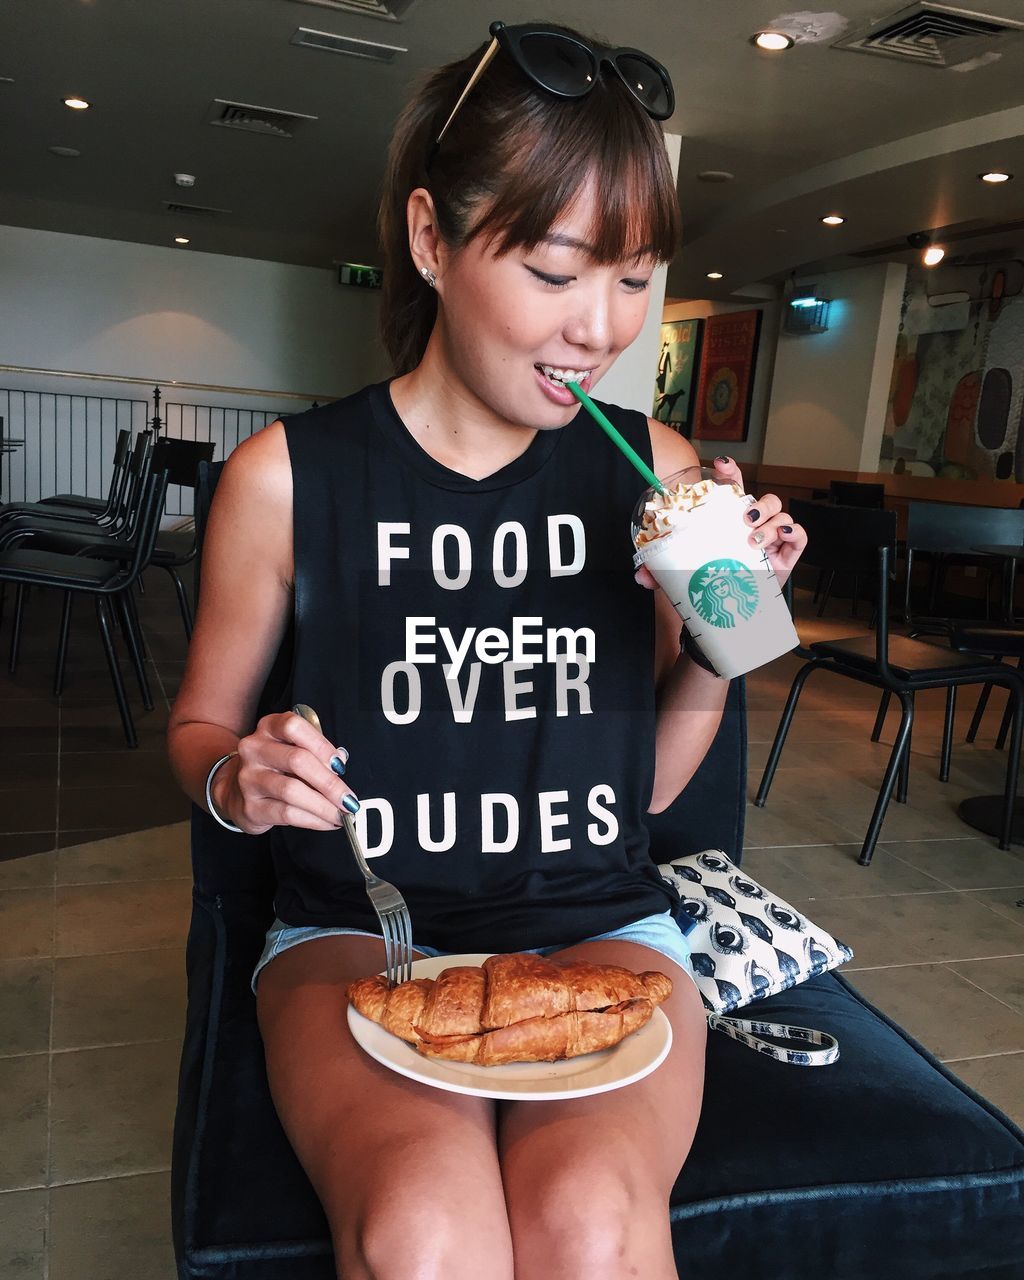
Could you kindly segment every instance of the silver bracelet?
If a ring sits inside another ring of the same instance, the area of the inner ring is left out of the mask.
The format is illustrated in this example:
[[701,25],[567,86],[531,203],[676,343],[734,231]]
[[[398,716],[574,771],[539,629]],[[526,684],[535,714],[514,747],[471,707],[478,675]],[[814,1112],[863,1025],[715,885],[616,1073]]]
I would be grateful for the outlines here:
[[205,790],[206,806],[211,816],[223,827],[231,832],[240,834],[244,833],[241,828],[223,818],[217,811],[212,799],[211,788],[213,780],[218,770],[228,761],[238,755],[238,751],[231,751],[223,756],[214,763],[207,776]]

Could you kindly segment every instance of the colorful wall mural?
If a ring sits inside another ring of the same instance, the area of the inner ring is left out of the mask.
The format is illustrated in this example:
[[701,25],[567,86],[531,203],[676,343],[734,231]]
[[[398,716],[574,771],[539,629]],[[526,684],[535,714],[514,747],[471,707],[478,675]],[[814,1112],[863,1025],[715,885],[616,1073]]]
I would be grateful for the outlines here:
[[941,265],[933,269],[911,268],[908,272],[878,470],[952,479],[1004,479],[1024,483],[1024,261],[1011,258],[996,262]]

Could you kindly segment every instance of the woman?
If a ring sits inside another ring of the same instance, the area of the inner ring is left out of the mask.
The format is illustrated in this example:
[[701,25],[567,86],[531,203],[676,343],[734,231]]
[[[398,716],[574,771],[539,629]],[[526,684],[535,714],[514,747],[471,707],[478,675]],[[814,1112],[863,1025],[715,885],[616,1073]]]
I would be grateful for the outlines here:
[[[675,251],[679,214],[658,120],[671,112],[671,87],[662,68],[642,53],[589,62],[570,33],[494,24],[490,46],[435,73],[406,107],[392,143],[381,214],[386,263],[381,326],[398,378],[261,431],[231,454],[210,517],[203,566],[203,601],[170,730],[170,757],[186,791],[220,820],[251,834],[273,829],[278,914],[254,980],[270,1085],[283,1125],[327,1212],[340,1277],[675,1278],[666,1203],[696,1128],[702,1090],[705,1021],[671,891],[652,866],[642,816],[666,808],[690,779],[717,731],[727,686],[680,649],[678,617],[660,594],[637,591],[629,557],[628,518],[643,483],[577,407],[564,383],[571,375],[591,389],[642,328],[652,270]],[[503,1103],[438,1091],[386,1070],[355,1046],[343,1015],[347,983],[384,967],[383,941],[340,829],[339,807],[354,813],[368,851],[410,904],[416,956],[530,949],[668,973],[674,1049],[656,1072],[629,1088],[558,1103]],[[608,407],[619,429],[661,476],[697,462],[691,444],[653,419]],[[748,513],[751,534],[784,578],[806,539],[769,495]],[[276,705],[305,701],[317,710],[328,738],[285,709],[256,719],[259,696],[290,622],[296,628],[289,686]],[[734,462],[718,458],[721,474],[741,480]]]

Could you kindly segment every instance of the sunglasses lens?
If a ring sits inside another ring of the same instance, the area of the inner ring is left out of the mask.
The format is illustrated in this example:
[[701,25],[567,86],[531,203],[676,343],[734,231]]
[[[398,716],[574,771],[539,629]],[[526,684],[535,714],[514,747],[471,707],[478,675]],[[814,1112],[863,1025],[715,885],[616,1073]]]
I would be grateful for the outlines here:
[[591,89],[596,75],[596,65],[588,50],[576,42],[550,33],[523,35],[519,45],[520,55],[530,74],[550,91],[566,97],[580,97]]
[[656,118],[666,118],[670,113],[671,106],[668,89],[661,73],[654,65],[645,59],[631,54],[620,54],[615,61],[618,69],[631,89],[650,114]]

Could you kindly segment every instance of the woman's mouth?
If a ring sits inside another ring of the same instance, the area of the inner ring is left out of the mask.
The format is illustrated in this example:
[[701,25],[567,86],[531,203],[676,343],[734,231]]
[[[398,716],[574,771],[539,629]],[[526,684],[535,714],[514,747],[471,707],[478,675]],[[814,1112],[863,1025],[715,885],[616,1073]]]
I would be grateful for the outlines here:
[[534,365],[541,385],[552,400],[561,405],[571,405],[576,403],[576,399],[567,386],[568,382],[575,382],[585,391],[589,390],[592,369],[575,369],[539,364]]

